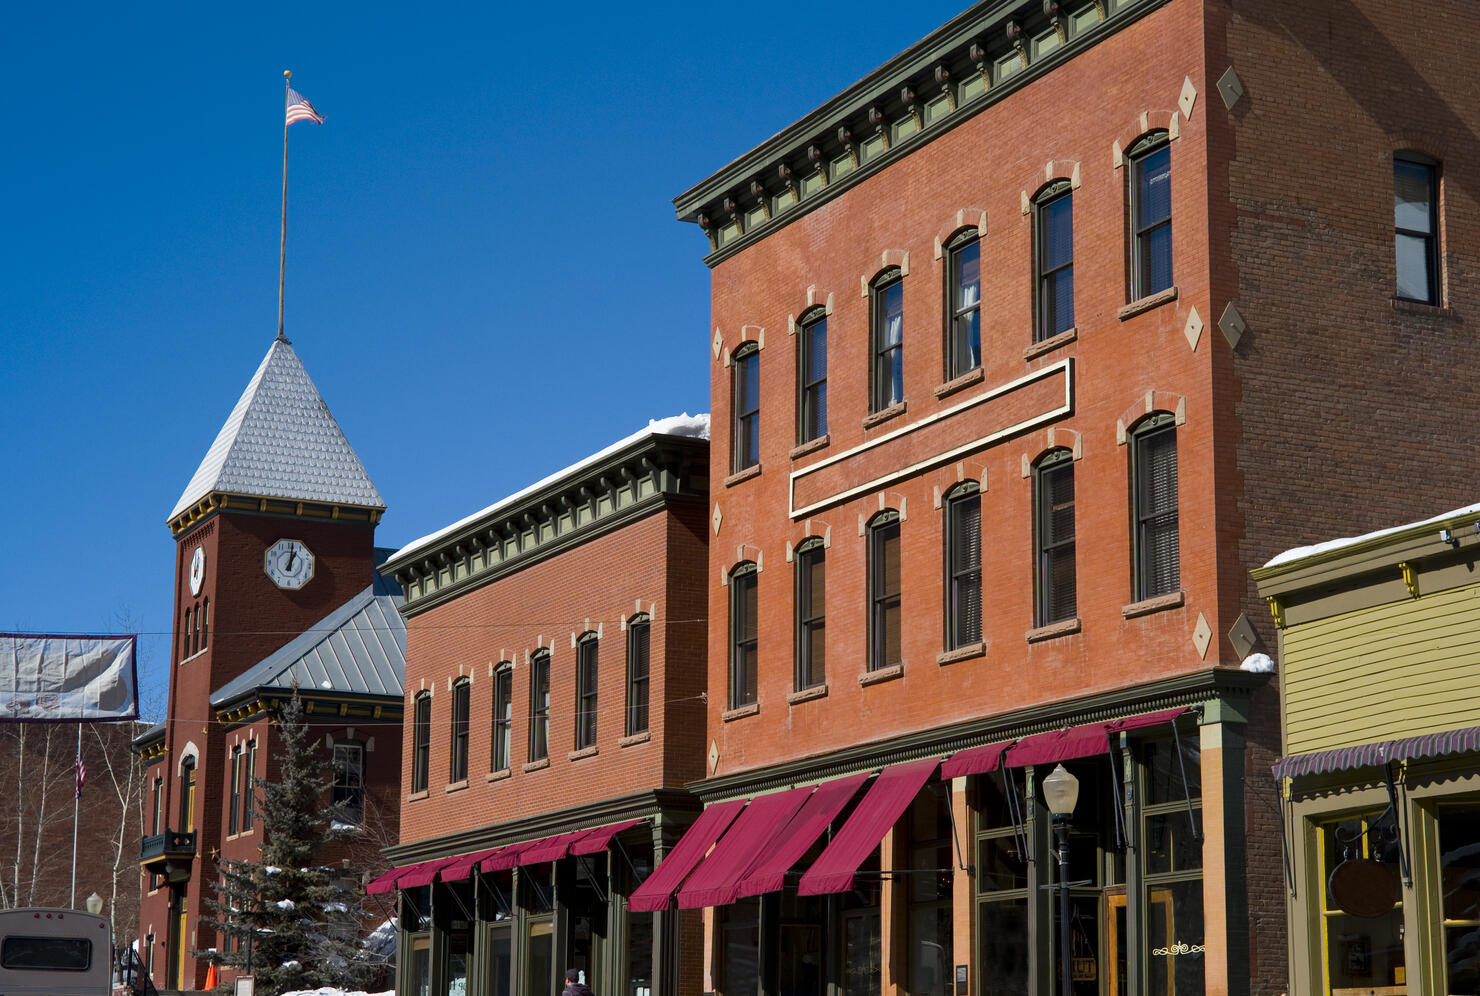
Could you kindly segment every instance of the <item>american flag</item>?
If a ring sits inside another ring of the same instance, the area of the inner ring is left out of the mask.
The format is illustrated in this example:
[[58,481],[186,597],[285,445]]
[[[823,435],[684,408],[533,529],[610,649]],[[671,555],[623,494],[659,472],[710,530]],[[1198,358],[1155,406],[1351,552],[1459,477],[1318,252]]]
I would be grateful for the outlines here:
[[296,121],[305,120],[310,120],[317,124],[322,124],[325,119],[315,109],[311,103],[294,89],[288,88],[287,93],[286,124],[290,125]]
[[76,773],[75,777],[76,791],[75,797],[79,799],[86,780],[86,769],[85,764],[79,756],[76,762]]

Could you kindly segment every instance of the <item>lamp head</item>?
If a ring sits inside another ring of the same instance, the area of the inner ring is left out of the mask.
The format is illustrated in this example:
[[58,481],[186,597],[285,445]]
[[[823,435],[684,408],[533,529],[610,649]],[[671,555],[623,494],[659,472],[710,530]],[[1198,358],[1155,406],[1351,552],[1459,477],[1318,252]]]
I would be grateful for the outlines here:
[[1050,774],[1043,780],[1042,787],[1045,801],[1049,809],[1055,816],[1064,817],[1071,815],[1077,803],[1079,780],[1064,768],[1063,764],[1058,764]]
[[85,904],[87,912],[93,915],[97,915],[101,914],[104,902],[101,896],[95,892],[86,897]]

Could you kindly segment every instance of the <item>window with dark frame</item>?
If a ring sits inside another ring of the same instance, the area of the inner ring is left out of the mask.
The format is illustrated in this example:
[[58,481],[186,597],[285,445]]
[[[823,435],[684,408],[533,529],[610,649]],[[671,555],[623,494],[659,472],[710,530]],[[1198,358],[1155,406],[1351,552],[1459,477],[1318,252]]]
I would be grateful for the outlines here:
[[752,343],[741,347],[732,358],[733,383],[732,400],[733,414],[731,472],[738,472],[759,464],[759,347]]
[[241,832],[245,833],[253,829],[255,818],[255,760],[257,749],[257,739],[247,740],[244,763],[241,803],[242,807],[240,823]]
[[870,523],[868,533],[868,594],[870,606],[868,670],[874,671],[902,663],[900,537],[900,522],[897,511],[879,515]]
[[182,617],[180,657],[182,661],[190,656],[191,609],[186,608]]
[[1132,147],[1129,156],[1130,209],[1133,229],[1131,299],[1135,301],[1172,287],[1172,240],[1170,184],[1170,148],[1165,131],[1148,136]]
[[798,443],[806,443],[828,433],[827,408],[827,320],[824,312],[819,311],[810,317],[805,317],[799,329],[799,352],[798,375],[799,400]]
[[163,776],[157,775],[153,781],[153,797],[151,833],[156,835],[165,832],[162,825],[163,817]]
[[1134,501],[1135,598],[1141,600],[1180,591],[1178,492],[1178,475],[1175,419],[1171,414],[1162,413],[1142,422],[1134,432],[1131,457]]
[[901,273],[896,268],[875,282],[872,294],[872,325],[871,338],[872,382],[870,412],[881,411],[903,401],[903,289]]
[[241,775],[242,753],[241,744],[233,746],[230,755],[230,769],[229,776],[230,788],[228,818],[228,834],[233,835],[239,832],[239,816],[241,785]]
[[337,741],[333,747],[333,773],[332,796],[333,818],[340,823],[358,826],[363,822],[364,802],[364,744],[358,741]]
[[758,577],[755,564],[745,563],[735,568],[730,577],[730,684],[729,705],[731,709],[755,703],[757,698],[758,632]]
[[429,693],[422,693],[415,699],[413,722],[412,780],[411,791],[416,792],[426,791],[428,787],[431,707],[431,697]]
[[1047,188],[1033,204],[1033,231],[1035,247],[1036,293],[1035,341],[1045,341],[1074,327],[1075,317],[1073,294],[1073,197],[1069,181],[1062,181]]
[[492,770],[497,771],[507,770],[511,763],[511,744],[513,697],[512,693],[513,679],[512,665],[508,662],[502,662],[494,675],[493,705]]
[[202,601],[200,610],[201,624],[201,634],[200,649],[204,650],[208,648],[210,617],[210,606],[209,599],[207,598]]
[[471,683],[467,678],[456,681],[452,689],[451,731],[449,770],[449,782],[456,783],[466,781],[468,776],[468,759]]
[[649,731],[650,651],[650,622],[646,615],[637,617],[628,623],[627,650],[627,684],[626,735],[631,736]]
[[1438,244],[1438,169],[1435,163],[1412,152],[1394,156],[1394,210],[1396,273],[1396,296],[1401,299],[1437,306],[1440,302]]
[[1034,471],[1035,538],[1036,556],[1036,624],[1040,626],[1073,619],[1077,613],[1076,582],[1073,459],[1069,450],[1056,450],[1038,462]]
[[796,655],[794,689],[799,691],[820,686],[826,682],[825,659],[825,547],[821,538],[813,538],[799,546],[795,554]]
[[549,711],[550,701],[550,671],[551,659],[548,651],[542,651],[530,657],[530,723],[528,759],[530,763],[546,759],[548,755]]
[[982,620],[981,503],[979,487],[972,485],[958,488],[945,501],[945,561],[947,572],[946,629],[946,650],[954,650],[982,642]]
[[596,745],[598,696],[598,668],[599,642],[595,635],[588,635],[577,644],[577,692],[575,734],[575,749],[580,750]]
[[947,381],[965,375],[981,366],[981,334],[980,317],[981,295],[980,262],[980,239],[977,229],[968,229],[955,237],[949,244],[948,287],[947,291],[949,340],[947,351]]

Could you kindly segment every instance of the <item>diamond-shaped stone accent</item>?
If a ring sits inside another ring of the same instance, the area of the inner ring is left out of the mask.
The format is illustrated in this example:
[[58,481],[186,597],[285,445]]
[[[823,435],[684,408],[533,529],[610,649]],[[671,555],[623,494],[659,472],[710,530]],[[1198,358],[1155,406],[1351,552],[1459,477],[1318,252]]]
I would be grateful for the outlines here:
[[1212,639],[1212,630],[1204,615],[1200,612],[1192,637],[1194,645],[1200,657],[1204,660]]
[[719,749],[717,745],[717,741],[712,740],[709,749],[707,756],[711,775],[716,771],[719,758]]
[[1225,336],[1231,347],[1236,347],[1247,328],[1246,324],[1233,302],[1229,301],[1218,321],[1218,326]]
[[719,533],[723,517],[721,509],[718,503],[715,503],[714,510],[711,519],[712,527],[716,536]]
[[1197,97],[1197,91],[1189,77],[1185,77],[1178,103],[1184,117],[1189,119]]
[[720,331],[717,327],[714,332],[712,343],[712,348],[715,358],[718,359],[722,350],[723,344],[723,340]]
[[1228,637],[1236,652],[1239,659],[1243,660],[1252,652],[1258,641],[1257,634],[1245,614],[1240,615],[1228,633]]
[[1188,319],[1184,329],[1184,333],[1193,351],[1197,349],[1204,326],[1202,319],[1194,306],[1190,310]]
[[1231,64],[1218,80],[1216,86],[1227,109],[1231,110],[1245,93],[1244,86]]

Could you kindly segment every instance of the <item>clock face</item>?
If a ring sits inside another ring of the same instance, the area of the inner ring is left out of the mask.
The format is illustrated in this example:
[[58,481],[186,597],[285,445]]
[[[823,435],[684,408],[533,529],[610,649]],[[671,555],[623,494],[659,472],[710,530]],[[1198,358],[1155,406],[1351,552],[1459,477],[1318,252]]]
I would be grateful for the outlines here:
[[192,596],[199,595],[203,585],[205,570],[205,555],[203,547],[197,547],[193,552],[190,563],[189,583]]
[[264,568],[267,575],[278,587],[289,590],[298,590],[308,583],[314,575],[314,556],[302,541],[294,539],[281,539],[266,551],[264,559]]

